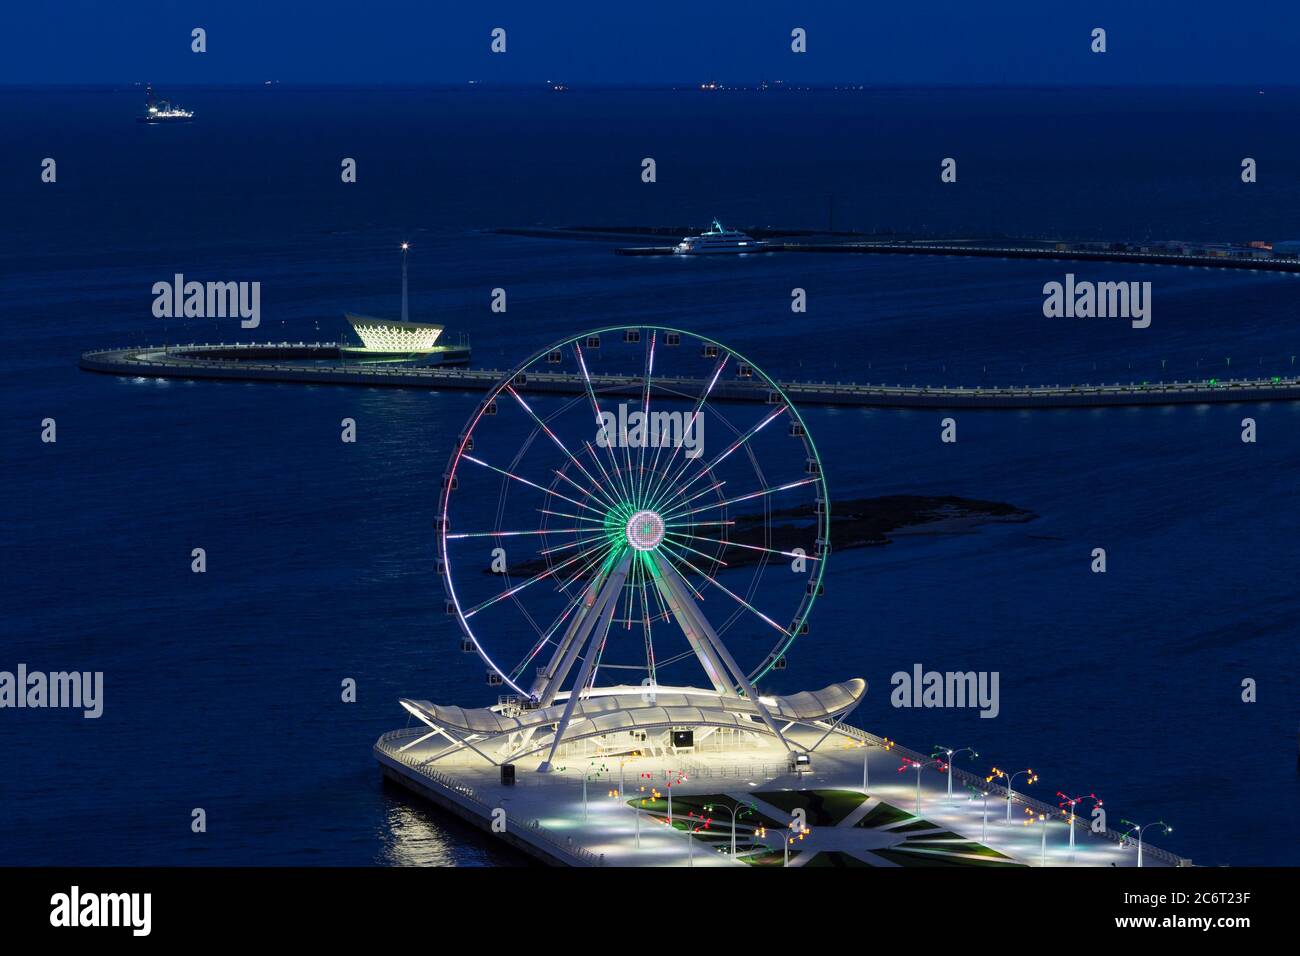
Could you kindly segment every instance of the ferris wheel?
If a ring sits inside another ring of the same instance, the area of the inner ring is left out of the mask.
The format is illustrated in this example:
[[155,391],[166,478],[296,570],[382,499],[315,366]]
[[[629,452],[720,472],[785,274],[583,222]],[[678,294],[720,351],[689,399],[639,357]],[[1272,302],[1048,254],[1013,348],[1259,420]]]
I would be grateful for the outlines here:
[[754,684],[785,663],[786,652],[808,629],[808,614],[820,593],[829,549],[829,501],[819,456],[801,416],[777,382],[738,353],[709,338],[655,325],[601,328],[543,348],[496,383],[468,420],[443,475],[438,533],[439,570],[446,592],[446,611],[460,624],[462,650],[478,654],[487,667],[487,683],[513,693],[525,706],[544,707],[607,687],[687,687],[703,675],[715,694],[758,699]]

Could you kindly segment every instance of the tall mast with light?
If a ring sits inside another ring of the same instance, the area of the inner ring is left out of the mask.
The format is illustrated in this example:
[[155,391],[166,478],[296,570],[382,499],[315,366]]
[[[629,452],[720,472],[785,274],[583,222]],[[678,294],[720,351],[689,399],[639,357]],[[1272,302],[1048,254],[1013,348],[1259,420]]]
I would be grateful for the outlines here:
[[401,321],[405,323],[409,321],[408,314],[408,294],[407,271],[407,253],[409,249],[409,242],[402,242],[400,247],[402,252],[402,284],[401,307]]

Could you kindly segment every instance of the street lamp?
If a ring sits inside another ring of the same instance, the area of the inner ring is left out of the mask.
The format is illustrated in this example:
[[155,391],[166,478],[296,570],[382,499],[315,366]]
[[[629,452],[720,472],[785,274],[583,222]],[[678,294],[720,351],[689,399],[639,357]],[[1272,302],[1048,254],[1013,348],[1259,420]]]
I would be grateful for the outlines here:
[[981,843],[987,843],[988,799],[990,794],[990,790],[986,788],[982,789],[971,785],[966,785],[971,794],[970,800],[972,800],[978,797],[982,798],[983,804],[983,812],[981,836]]
[[683,783],[687,778],[681,771],[671,771],[666,771],[666,777],[674,773],[677,775],[675,780],[667,780],[666,785],[667,799],[668,826],[673,826],[673,812],[672,789],[675,784]]
[[[729,807],[721,805],[729,811],[731,819],[730,842],[730,851],[733,858],[736,854],[736,818],[757,813],[757,807],[753,802],[735,803]],[[704,807],[705,811],[711,813],[716,811],[715,805],[709,804]]]
[[[646,806],[647,801],[657,801],[662,795],[655,787],[650,786],[648,796],[642,796],[640,802],[642,807]],[[640,808],[637,808],[638,812],[637,837],[639,847],[639,830]],[[643,785],[639,788],[642,794],[647,794],[647,787]]]
[[1173,828],[1162,821],[1157,821],[1143,825],[1139,825],[1123,818],[1120,823],[1127,825],[1131,828],[1123,834],[1126,839],[1132,832],[1136,831],[1138,836],[1137,840],[1138,854],[1137,867],[1143,867],[1143,834],[1146,829],[1152,826],[1160,826],[1165,834],[1172,832]]
[[904,758],[898,770],[900,773],[910,769],[916,769],[915,815],[920,817],[920,783],[921,773],[925,765],[918,761],[908,758]]
[[1069,816],[1068,820],[1070,832],[1069,847],[1072,859],[1075,846],[1075,806],[1086,799],[1091,799],[1096,807],[1102,806],[1102,801],[1093,793],[1086,795],[1074,797],[1069,797],[1065,793],[1058,791],[1056,795],[1061,799],[1059,806],[1063,809],[1068,806],[1069,810]]
[[[864,795],[869,795],[869,779],[868,762],[870,741],[863,741],[858,744],[863,750],[863,791]],[[896,742],[887,737],[881,739],[880,745],[882,750],[887,751],[891,750],[895,745]]]
[[[701,818],[702,822],[702,826],[692,826],[691,823],[687,823],[685,832],[688,844],[688,866],[693,868],[694,852],[694,839],[693,834],[703,829],[708,829],[712,820]],[[694,812],[688,813],[688,820],[695,819]]]
[[404,241],[400,245],[402,253],[402,289],[401,312],[401,322],[408,322],[407,270],[407,253],[409,249],[409,243]]
[[594,761],[589,764],[589,768],[583,775],[583,799],[584,821],[588,820],[588,782],[594,780],[599,780],[602,773],[609,769],[603,764],[597,768]]
[[[588,780],[599,780],[601,772],[608,768],[602,766],[594,771],[590,768],[596,767],[593,760],[589,765],[588,769],[583,771],[582,788],[583,816],[584,822],[588,820]],[[568,772],[570,768],[566,767],[557,767],[555,771],[561,774]]]
[[1030,769],[1009,773],[993,766],[990,774],[986,779],[986,783],[990,783],[996,778],[1004,779],[1007,795],[1007,804],[1006,821],[1009,826],[1011,822],[1011,814],[1013,795],[1012,787],[1016,778],[1022,775],[1027,777],[1027,786],[1037,782],[1038,776]]
[[784,850],[783,867],[789,867],[789,847],[797,840],[802,841],[811,830],[806,824],[794,819],[792,819],[787,828],[793,833],[787,833],[783,842]]
[[1040,867],[1045,865],[1045,847],[1047,831],[1046,828],[1048,818],[1045,813],[1037,813],[1029,808],[1025,808],[1025,812],[1030,818],[1024,821],[1025,825],[1030,825],[1035,822],[1039,823],[1041,827],[1040,856]]
[[942,754],[946,756],[947,770],[947,794],[950,804],[953,796],[953,776],[952,767],[955,756],[964,753],[969,753],[972,758],[978,758],[979,754],[972,748],[968,747],[956,749],[947,748],[942,745],[936,745],[931,757],[936,759]]

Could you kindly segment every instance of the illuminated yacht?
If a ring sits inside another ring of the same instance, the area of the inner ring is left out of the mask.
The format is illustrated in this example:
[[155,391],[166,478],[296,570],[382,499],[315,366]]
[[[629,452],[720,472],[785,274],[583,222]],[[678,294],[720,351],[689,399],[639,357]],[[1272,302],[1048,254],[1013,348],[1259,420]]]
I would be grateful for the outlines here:
[[674,248],[676,253],[686,255],[721,254],[732,254],[762,251],[766,245],[764,241],[754,239],[745,233],[725,227],[714,218],[710,230],[700,235],[686,237]]
[[147,86],[146,110],[144,114],[137,117],[138,122],[150,124],[182,122],[189,122],[193,117],[193,112],[174,105],[168,100],[155,98],[151,84]]

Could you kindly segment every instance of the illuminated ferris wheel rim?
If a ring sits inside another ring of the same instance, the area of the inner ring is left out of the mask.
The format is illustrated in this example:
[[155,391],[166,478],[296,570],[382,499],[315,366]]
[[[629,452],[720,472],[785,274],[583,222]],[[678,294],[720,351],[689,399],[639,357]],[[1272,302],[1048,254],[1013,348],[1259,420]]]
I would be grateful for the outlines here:
[[[717,349],[718,365],[703,394],[672,393],[678,399],[697,399],[696,416],[703,410],[728,361],[733,359],[765,384],[781,406],[761,423],[760,428],[785,411],[799,427],[799,434],[816,469],[814,477],[776,489],[816,483],[819,555],[809,558],[813,568],[806,603],[802,604],[792,625],[787,630],[753,608],[749,608],[783,633],[783,641],[747,676],[752,684],[770,672],[806,626],[815,598],[820,593],[829,543],[830,502],[816,445],[799,410],[779,383],[743,354],[708,336],[671,326],[648,324],[625,324],[597,328],[561,339],[539,350],[499,378],[470,417],[452,453],[444,475],[440,513],[438,519],[438,550],[444,587],[460,628],[478,655],[505,685],[524,697],[536,696],[493,659],[471,625],[456,591],[448,545],[451,513],[451,495],[457,484],[456,475],[463,459],[484,465],[466,452],[475,430],[491,407],[495,414],[496,403],[504,394],[513,397],[533,419],[537,428],[563,448],[562,444],[519,394],[514,384],[524,387],[528,371],[554,353],[573,347],[586,383],[586,395],[598,409],[597,389],[582,357],[582,344],[607,334],[633,332],[652,334],[649,355],[653,364],[654,337],[672,334],[689,338]],[[635,556],[648,557],[665,537],[664,517],[654,510],[633,507],[617,517],[626,534],[627,550]],[[641,386],[649,394],[652,372],[618,377],[621,387]],[[615,390],[604,384],[598,393],[607,396]],[[508,478],[517,476],[488,465]],[[540,485],[525,481],[542,491],[553,494]],[[737,446],[753,434],[754,428]]]

